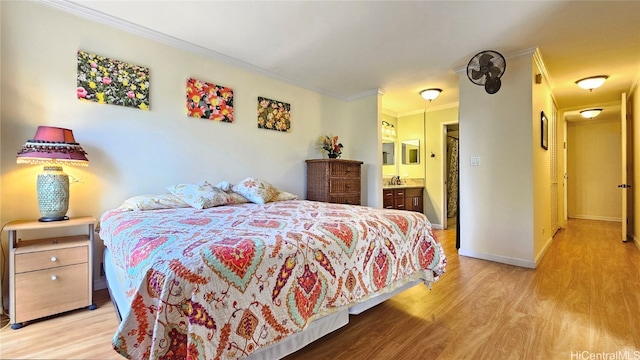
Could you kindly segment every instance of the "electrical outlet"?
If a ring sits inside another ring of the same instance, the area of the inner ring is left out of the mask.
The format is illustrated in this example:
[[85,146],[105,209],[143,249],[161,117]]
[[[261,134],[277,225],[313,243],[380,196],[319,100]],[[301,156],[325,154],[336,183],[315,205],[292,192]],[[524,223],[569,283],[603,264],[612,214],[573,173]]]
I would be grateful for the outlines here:
[[480,166],[481,164],[481,160],[480,156],[473,156],[470,158],[470,162],[471,166]]

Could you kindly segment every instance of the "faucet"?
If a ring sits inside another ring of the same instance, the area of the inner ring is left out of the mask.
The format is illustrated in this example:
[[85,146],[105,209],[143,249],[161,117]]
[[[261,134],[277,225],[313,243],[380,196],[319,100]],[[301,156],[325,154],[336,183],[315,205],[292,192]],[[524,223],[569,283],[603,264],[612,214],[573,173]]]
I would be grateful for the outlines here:
[[391,178],[390,184],[393,185],[401,185],[401,183],[400,176],[398,176],[396,175]]

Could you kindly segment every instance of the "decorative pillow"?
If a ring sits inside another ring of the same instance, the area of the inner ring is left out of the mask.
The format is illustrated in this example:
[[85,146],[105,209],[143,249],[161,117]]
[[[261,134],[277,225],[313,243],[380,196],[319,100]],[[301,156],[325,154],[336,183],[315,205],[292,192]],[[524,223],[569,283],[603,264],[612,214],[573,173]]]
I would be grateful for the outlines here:
[[280,191],[275,197],[270,200],[270,202],[282,201],[291,200],[298,200],[299,198],[297,195],[283,191]]
[[230,200],[230,204],[241,204],[249,202],[249,200],[245,197],[239,194],[232,191],[228,191],[227,194],[231,201]]
[[222,191],[228,192],[232,191],[232,184],[231,184],[227,181],[223,181],[219,183],[214,187],[220,188]]
[[198,209],[204,209],[216,206],[225,205],[231,202],[228,195],[220,189],[212,186],[207,183],[202,184],[180,184],[167,187],[167,190],[191,206]]
[[125,200],[118,209],[139,211],[163,209],[182,208],[191,206],[174,195],[169,193],[164,194],[154,194],[134,196]]
[[253,203],[262,204],[269,202],[274,197],[278,194],[279,190],[275,187],[264,180],[248,177],[237,184],[233,186],[233,191],[243,196]]
[[233,189],[233,185],[227,181],[223,181],[214,186],[224,191],[225,191],[228,196],[230,200],[229,204],[241,204],[249,202],[249,200],[243,196],[237,193],[233,192],[232,187]]

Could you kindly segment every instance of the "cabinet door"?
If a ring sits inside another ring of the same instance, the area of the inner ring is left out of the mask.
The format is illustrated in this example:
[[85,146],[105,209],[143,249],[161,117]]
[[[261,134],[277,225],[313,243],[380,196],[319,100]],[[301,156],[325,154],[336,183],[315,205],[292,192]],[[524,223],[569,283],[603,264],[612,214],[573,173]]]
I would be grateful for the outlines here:
[[423,189],[421,188],[417,189],[407,189],[405,193],[405,209],[408,210],[420,212],[423,213],[423,193],[422,195]]
[[423,200],[421,196],[416,196],[414,197],[409,197],[405,198],[405,209],[407,210],[419,212],[423,212]]

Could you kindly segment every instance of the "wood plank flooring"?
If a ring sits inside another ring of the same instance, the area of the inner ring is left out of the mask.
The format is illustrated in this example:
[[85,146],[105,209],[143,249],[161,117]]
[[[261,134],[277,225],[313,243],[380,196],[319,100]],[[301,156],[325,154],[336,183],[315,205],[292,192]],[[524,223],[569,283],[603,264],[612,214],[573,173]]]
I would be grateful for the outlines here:
[[[592,354],[618,353],[619,358],[640,358],[640,251],[633,243],[621,243],[620,223],[570,219],[566,228],[559,232],[536,270],[527,269],[458,256],[455,249],[455,234],[452,230],[435,231],[448,257],[447,273],[430,290],[424,286],[417,286],[358,316],[352,316],[347,326],[289,356],[285,360],[312,359],[412,359],[585,359]],[[118,322],[106,290],[96,292],[94,299],[98,306],[96,311],[78,310],[32,323],[19,330],[5,328],[0,331],[0,359],[120,359],[111,348],[111,339]]]

